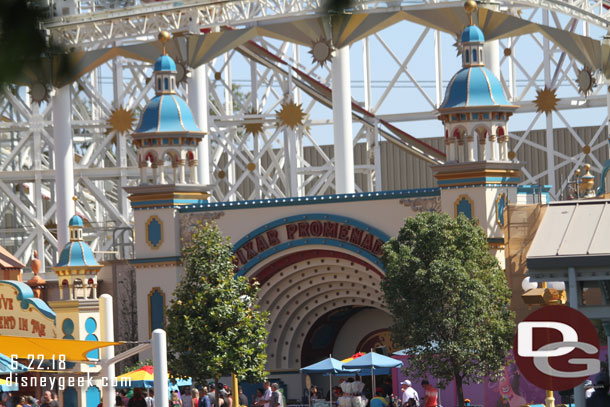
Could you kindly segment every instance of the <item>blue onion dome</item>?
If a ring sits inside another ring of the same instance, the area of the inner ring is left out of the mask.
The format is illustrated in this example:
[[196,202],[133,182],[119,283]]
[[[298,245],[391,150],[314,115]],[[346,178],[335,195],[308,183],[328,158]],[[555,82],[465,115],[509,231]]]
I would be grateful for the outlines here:
[[480,28],[474,25],[471,25],[466,27],[462,33],[461,38],[461,43],[476,42],[485,42],[484,34]]
[[451,80],[447,88],[444,100],[438,110],[458,108],[505,106],[508,108],[516,108],[506,98],[500,82],[491,71],[483,66],[468,66],[457,72]]
[[92,251],[88,244],[83,241],[72,241],[67,243],[62,251],[58,262],[55,268],[66,267],[78,267],[101,266],[96,260]]
[[83,220],[80,216],[76,215],[75,215],[70,219],[69,224],[69,226],[72,227],[83,227],[84,225]]
[[164,71],[177,72],[176,65],[174,61],[170,56],[166,55],[161,55],[156,61],[154,65],[154,71],[157,72]]
[[138,125],[134,133],[135,134],[170,133],[202,133],[195,121],[192,112],[186,102],[178,96],[174,94],[162,94],[154,97],[148,104],[142,114]]

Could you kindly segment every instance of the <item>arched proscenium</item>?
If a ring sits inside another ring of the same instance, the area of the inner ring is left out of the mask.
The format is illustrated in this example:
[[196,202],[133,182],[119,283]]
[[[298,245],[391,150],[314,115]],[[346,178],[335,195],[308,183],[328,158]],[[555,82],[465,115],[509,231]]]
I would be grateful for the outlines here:
[[308,332],[318,318],[331,311],[346,306],[352,306],[374,308],[385,311],[379,286],[383,273],[379,268],[362,259],[351,254],[317,246],[304,251],[297,251],[276,259],[255,271],[247,274],[251,278],[256,277],[261,283],[259,302],[261,309],[271,312],[268,342],[268,367],[273,369],[300,367],[301,350]]

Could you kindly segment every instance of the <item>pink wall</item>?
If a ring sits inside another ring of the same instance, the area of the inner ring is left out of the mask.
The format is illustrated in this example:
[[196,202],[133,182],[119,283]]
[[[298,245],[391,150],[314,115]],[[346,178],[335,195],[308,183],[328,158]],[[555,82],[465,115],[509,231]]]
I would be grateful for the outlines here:
[[[520,407],[524,404],[544,404],[545,391],[534,386],[521,375],[515,363],[505,369],[505,375],[495,382],[486,379],[483,383],[464,386],[464,395],[471,400],[473,406],[498,407]],[[400,382],[406,379],[410,379],[416,391],[423,399],[423,389],[420,383],[422,379],[415,378],[405,374],[408,370],[408,358],[404,356],[394,356],[394,358],[402,360],[405,365],[404,369],[393,369],[393,384],[394,394],[400,394]],[[455,383],[453,380],[446,388],[440,391],[440,404],[444,407],[453,407],[458,405]],[[601,347],[600,360],[605,361],[608,353],[607,347]],[[436,379],[428,375],[429,382],[436,387]],[[555,392],[556,403],[559,404],[561,397]]]

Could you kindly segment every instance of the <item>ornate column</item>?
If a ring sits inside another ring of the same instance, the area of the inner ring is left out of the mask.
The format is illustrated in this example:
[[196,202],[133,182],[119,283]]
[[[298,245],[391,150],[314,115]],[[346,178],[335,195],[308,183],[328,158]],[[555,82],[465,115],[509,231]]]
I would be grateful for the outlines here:
[[472,135],[465,135],[466,141],[466,149],[467,147],[466,156],[466,161],[471,162],[475,161],[474,156],[475,152],[474,151],[475,145],[474,140],[474,136]]
[[491,161],[497,161],[498,159],[498,150],[496,140],[496,136],[492,134],[490,134],[488,139],[489,143],[489,150],[490,154],[489,159]]
[[159,174],[159,184],[166,184],[165,175],[165,170],[164,161],[162,160],[158,160],[157,162]]
[[193,184],[198,184],[198,170],[197,172],[198,166],[198,160],[195,159],[190,161],[189,165],[190,173],[190,183]]
[[461,138],[457,139],[457,161],[460,162],[464,162],[465,160],[464,147],[464,141],[465,133]]
[[499,157],[501,161],[509,161],[508,156],[508,136],[506,135],[502,135],[498,137],[499,149]]
[[173,160],[172,162],[173,176],[173,181],[174,185],[177,184],[178,184],[178,166],[179,164],[177,160]]
[[180,178],[179,180],[180,184],[184,184],[186,183],[185,178],[185,171],[186,161],[185,159],[181,159],[179,162],[179,168],[180,172],[179,174]]
[[159,183],[158,174],[157,163],[155,162],[153,162],[151,166],[152,167],[153,177],[153,184],[157,184]]
[[140,161],[139,163],[140,177],[141,179],[140,184],[144,184],[147,183],[147,163],[145,160],[144,162]]

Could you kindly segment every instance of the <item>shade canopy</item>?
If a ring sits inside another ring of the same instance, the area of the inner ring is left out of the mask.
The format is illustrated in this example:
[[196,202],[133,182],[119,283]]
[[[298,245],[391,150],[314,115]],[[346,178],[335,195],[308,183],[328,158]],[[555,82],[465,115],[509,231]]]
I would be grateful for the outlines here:
[[343,367],[349,369],[362,369],[371,368],[375,369],[384,368],[395,368],[403,366],[403,362],[380,354],[374,352],[370,352],[365,355],[355,359],[349,362],[344,364]]
[[[10,357],[0,353],[0,374],[20,373],[28,371],[27,367],[22,364],[17,362],[18,361],[12,362]],[[12,368],[12,365],[16,366],[16,368]]]
[[344,372],[342,362],[336,359],[330,357],[306,367],[300,369],[301,372],[306,373],[327,373],[336,374]]
[[20,359],[27,359],[29,354],[44,355],[44,359],[53,359],[58,360],[59,355],[65,356],[66,361],[75,362],[83,362],[90,361],[86,356],[90,351],[107,346],[117,345],[122,342],[83,341],[79,340],[55,339],[37,338],[10,336],[0,335],[0,349],[10,349],[10,355],[16,355]]
[[[124,374],[117,377],[117,388],[154,388],[154,366],[147,365],[135,370]],[[176,390],[178,386],[188,386],[192,385],[192,379],[188,378],[189,379],[176,379],[176,383],[174,384],[170,382],[169,390]],[[123,379],[131,379],[130,385]],[[168,381],[170,379],[168,374]]]
[[19,387],[17,383],[15,382],[13,382],[9,385],[8,385],[6,380],[4,379],[0,379],[0,391],[4,392],[17,391],[19,390]]

